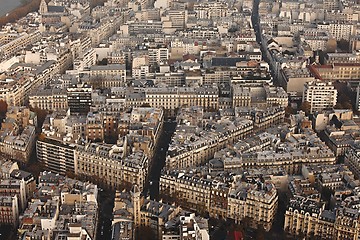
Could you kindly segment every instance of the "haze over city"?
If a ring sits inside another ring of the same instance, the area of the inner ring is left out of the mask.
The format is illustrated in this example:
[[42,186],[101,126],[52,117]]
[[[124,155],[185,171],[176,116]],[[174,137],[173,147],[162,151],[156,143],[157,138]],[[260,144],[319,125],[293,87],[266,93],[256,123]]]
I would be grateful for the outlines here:
[[34,0],[18,1],[0,0],[0,240],[192,240],[291,239],[358,239],[360,235],[360,117],[360,0],[109,0]]

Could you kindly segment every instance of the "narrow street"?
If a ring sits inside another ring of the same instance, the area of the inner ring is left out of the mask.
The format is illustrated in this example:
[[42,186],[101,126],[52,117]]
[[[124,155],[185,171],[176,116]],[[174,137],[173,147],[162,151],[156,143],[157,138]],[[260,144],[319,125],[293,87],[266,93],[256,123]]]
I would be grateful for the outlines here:
[[260,25],[258,10],[259,10],[259,6],[260,0],[254,0],[253,3],[253,7],[252,14],[251,18],[253,27],[256,35],[256,40],[261,46],[261,37],[260,28],[259,23]]
[[[18,238],[17,233],[16,235],[17,231],[17,230],[12,227],[12,226],[2,225],[4,226],[0,226],[0,240],[14,240]],[[10,231],[8,230],[11,229]]]
[[166,153],[168,149],[171,138],[176,128],[176,121],[170,119],[165,121],[163,127],[163,131],[158,143],[157,148],[156,148],[152,165],[149,171],[149,181],[144,189],[144,193],[148,193],[151,199],[156,199],[159,194],[159,180],[161,175],[161,171],[165,164]]
[[99,217],[97,229],[96,239],[101,239],[99,240],[106,239],[111,239],[111,233],[112,235],[111,228],[112,216],[112,212],[114,205],[114,198],[115,196],[113,191],[108,191],[100,189],[99,194],[98,200],[99,206]]
[[[259,8],[260,0],[254,0],[253,3],[253,9],[251,19],[254,31],[255,31],[256,39],[257,43],[261,46],[260,47],[262,53],[262,57],[265,62],[269,63],[270,61],[267,57],[265,53],[266,53],[267,49],[264,49],[264,48],[261,41],[262,41],[261,34],[260,22],[259,13]],[[273,83],[276,87],[278,85],[278,81],[277,80],[274,76],[275,75],[273,69],[272,70],[270,66],[270,72],[273,79]]]

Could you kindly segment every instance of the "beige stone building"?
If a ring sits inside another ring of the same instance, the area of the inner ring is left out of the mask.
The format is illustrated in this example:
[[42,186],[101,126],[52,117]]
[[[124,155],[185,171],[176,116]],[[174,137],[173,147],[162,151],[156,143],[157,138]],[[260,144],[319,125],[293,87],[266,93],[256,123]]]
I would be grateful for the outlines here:
[[146,101],[150,106],[158,108],[161,107],[172,110],[182,107],[201,106],[207,109],[218,109],[218,97],[219,99],[218,89],[210,87],[208,88],[201,87],[195,88],[177,87],[179,88],[150,88],[146,90]]
[[41,38],[41,33],[38,31],[32,31],[34,32],[26,33],[28,32],[19,33],[15,36],[11,34],[8,36],[5,35],[5,39],[4,44],[1,44],[0,49],[0,58],[2,58],[6,59],[10,57],[15,55],[17,52],[21,50],[27,46],[32,44],[40,40]]
[[142,152],[138,152],[126,156],[126,145],[121,147],[114,147],[107,145],[91,143],[84,146],[78,146],[75,152],[75,157],[74,161],[75,169],[75,174],[80,176],[87,177],[90,179],[97,179],[110,187],[117,188],[123,187],[123,184],[135,183],[142,189],[144,187],[148,171],[148,157]]
[[335,210],[325,210],[325,205],[309,198],[298,196],[292,199],[291,199],[285,214],[284,230],[293,237],[297,236],[301,236],[309,238],[334,239],[357,239],[360,233],[359,220],[359,212],[350,205],[356,205],[358,201],[358,197],[348,197],[343,205]]
[[4,154],[10,158],[19,162],[22,164],[26,164],[29,160],[32,153],[35,142],[36,133],[35,131],[35,127],[37,124],[37,117],[35,113],[24,107],[19,108],[13,107],[8,109],[8,113],[6,119],[3,120],[2,127],[0,133],[0,152]]
[[264,182],[250,183],[242,182],[235,177],[232,182],[223,182],[217,179],[207,179],[203,177],[199,177],[198,174],[184,173],[175,170],[164,172],[160,178],[160,193],[173,198],[183,207],[202,212],[209,212],[210,216],[218,218],[220,217],[233,219],[238,224],[246,219],[250,219],[249,223],[251,227],[256,228],[261,224],[267,232],[271,228],[277,209],[278,200],[277,191],[274,184],[270,182]]
[[269,107],[264,109],[256,108],[235,108],[235,115],[238,117],[243,117],[252,121],[253,121],[254,128],[259,129],[263,129],[263,130],[272,126],[275,124],[279,124],[284,122],[285,114],[285,109],[282,107],[276,106],[278,107]]
[[184,173],[178,173],[175,171],[168,171],[161,175],[159,186],[160,193],[164,195],[171,196],[177,198],[180,205],[184,205],[187,204],[197,210],[204,211],[210,209],[210,201],[211,191],[213,187],[212,185],[212,181],[188,174]]
[[58,62],[54,61],[48,61],[43,64],[39,65],[33,65],[29,66],[26,64],[18,64],[13,66],[13,69],[2,74],[0,74],[0,87],[0,98],[7,102],[8,106],[22,106],[28,98],[31,92],[38,88],[42,85],[48,84],[54,75],[60,72],[60,66]]
[[257,228],[260,224],[266,231],[270,231],[277,210],[278,200],[277,190],[274,185],[270,182],[260,182],[255,184],[239,183],[234,187],[230,189],[228,196],[228,213],[227,217],[235,220],[238,224],[246,218],[250,218],[250,223],[253,228]]
[[[172,220],[180,213],[181,209],[179,206],[175,206],[175,204],[168,204],[161,201],[150,200],[149,198],[146,198],[142,195],[141,190],[137,185],[134,185],[130,192],[125,191],[116,193],[114,212],[114,221],[121,221],[125,222],[129,226],[133,226],[132,233],[129,233],[128,236],[132,235],[131,239],[135,239],[136,234],[142,235],[141,229],[144,227],[148,227],[155,234],[154,239],[162,239],[162,236],[165,229],[165,225],[167,222]],[[118,218],[122,215],[122,218]]]
[[58,111],[67,110],[68,108],[67,95],[66,90],[57,88],[53,88],[55,89],[45,89],[34,92],[29,96],[29,104],[34,108],[38,108],[49,111]]
[[[311,199],[306,198],[298,196],[293,199],[291,199],[288,207],[285,214],[284,230],[289,233],[294,234],[292,235],[297,235],[302,233],[309,236],[312,232],[315,236],[315,228],[316,228],[320,219],[324,220],[326,215],[328,213],[327,219],[334,221],[334,215],[329,212],[324,211],[324,204],[315,201]],[[323,217],[319,216],[323,215]]]
[[[217,153],[216,156],[220,156],[223,162],[224,170],[231,171],[238,169],[265,168],[277,168],[282,167],[289,174],[300,174],[303,165],[308,165],[315,166],[321,164],[334,164],[336,161],[336,157],[328,147],[316,136],[314,132],[308,130],[303,132],[303,134],[289,134],[285,140],[276,147],[268,146],[253,152],[244,152],[240,149],[233,148],[225,148]],[[311,139],[313,146],[307,146],[305,145],[301,146],[306,139]],[[279,141],[274,138],[273,143]]]
[[[205,118],[202,112],[202,108],[190,108],[186,109],[183,109],[182,115],[178,116],[177,120],[180,124],[178,126],[175,134],[172,139],[172,143],[170,144],[166,159],[166,169],[179,169],[197,166],[211,159],[217,151],[221,150],[228,144],[230,144],[244,138],[252,132],[253,128],[253,124],[251,120],[240,118],[234,118],[214,116],[209,118],[210,119]],[[199,133],[194,130],[198,123],[202,124],[203,128]]]
[[359,144],[354,143],[352,145],[351,143],[349,150],[346,151],[345,156],[345,163],[350,169],[354,174],[357,179],[360,177],[360,149],[358,145]]
[[15,227],[18,225],[18,220],[19,212],[17,196],[16,195],[12,197],[10,196],[0,196],[0,223],[8,225],[11,225]]
[[313,65],[309,67],[309,69],[312,75],[319,79],[324,80],[336,81],[337,80],[342,80],[346,81],[351,80],[355,80],[359,78],[360,72],[360,64],[358,63],[335,63],[331,65],[323,65],[315,66]]

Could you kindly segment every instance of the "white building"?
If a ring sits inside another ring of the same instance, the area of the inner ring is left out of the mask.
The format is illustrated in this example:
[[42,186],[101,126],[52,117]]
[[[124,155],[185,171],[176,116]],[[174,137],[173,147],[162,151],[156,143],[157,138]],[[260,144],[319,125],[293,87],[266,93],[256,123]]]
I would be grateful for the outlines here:
[[331,108],[332,107],[336,104],[337,98],[337,91],[333,85],[332,82],[326,82],[318,80],[308,82],[304,84],[303,98],[302,101],[304,102],[306,101],[310,103],[310,113],[313,113],[317,111],[321,111],[327,108]]

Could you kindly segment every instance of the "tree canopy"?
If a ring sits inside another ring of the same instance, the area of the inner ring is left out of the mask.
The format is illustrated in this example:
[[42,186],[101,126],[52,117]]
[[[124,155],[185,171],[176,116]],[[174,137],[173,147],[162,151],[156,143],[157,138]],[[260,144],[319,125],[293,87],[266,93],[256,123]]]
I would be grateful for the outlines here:
[[8,108],[8,104],[6,103],[7,102],[1,99],[0,102],[0,118],[5,118]]
[[306,113],[304,114],[308,114],[310,113],[311,107],[310,103],[307,101],[303,101],[305,102],[302,102],[300,109]]

